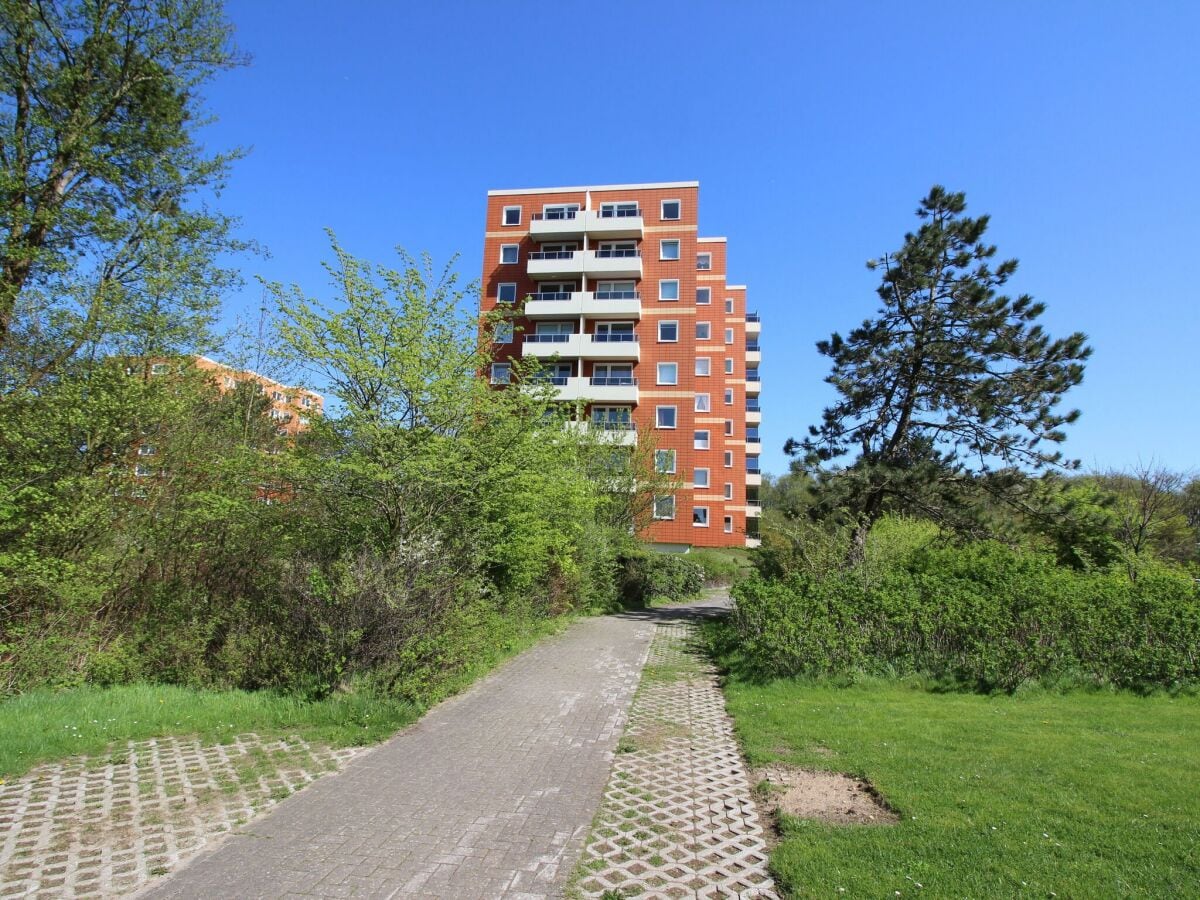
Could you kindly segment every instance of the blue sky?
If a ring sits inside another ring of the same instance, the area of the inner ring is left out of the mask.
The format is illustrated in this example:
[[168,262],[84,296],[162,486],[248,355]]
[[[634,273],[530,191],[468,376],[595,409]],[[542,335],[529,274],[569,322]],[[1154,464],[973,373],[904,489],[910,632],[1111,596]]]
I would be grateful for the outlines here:
[[[991,240],[1022,264],[1011,286],[1048,304],[1043,321],[1053,335],[1082,329],[1095,349],[1085,380],[1067,401],[1084,412],[1064,449],[1091,467],[1125,466],[1152,458],[1177,469],[1200,468],[1200,303],[1194,266],[1200,255],[1200,4],[1157,2],[858,3],[417,3],[235,0],[227,9],[253,65],[224,75],[206,93],[218,121],[203,133],[211,147],[249,146],[220,202],[272,256],[248,261],[245,272],[325,291],[326,226],[354,253],[387,262],[395,244],[445,260],[457,252],[465,279],[479,278],[486,191],[490,188],[699,179],[701,232],[729,236],[730,280],[749,284],[749,306],[763,314],[764,470],[785,471],[784,440],[802,433],[832,397],[814,341],[852,327],[876,309],[876,281],[863,262],[899,246],[921,196],[935,182],[966,192],[971,212],[992,214]],[[228,303],[228,314],[257,308],[260,291],[252,286]]]

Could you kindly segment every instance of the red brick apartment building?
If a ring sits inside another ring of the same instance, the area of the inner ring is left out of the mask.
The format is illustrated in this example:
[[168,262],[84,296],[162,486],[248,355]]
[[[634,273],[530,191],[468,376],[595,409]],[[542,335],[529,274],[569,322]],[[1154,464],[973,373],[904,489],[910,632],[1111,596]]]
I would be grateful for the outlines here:
[[655,499],[653,520],[640,537],[663,548],[756,546],[760,508],[759,316],[746,310],[746,286],[727,283],[726,238],[698,236],[698,181],[489,191],[487,208],[481,312],[512,307],[516,329],[497,329],[490,376],[493,383],[508,383],[513,358],[533,356],[541,360],[564,402],[574,403],[587,427],[601,429],[626,446],[652,439],[659,471],[671,473],[682,487],[673,494]]

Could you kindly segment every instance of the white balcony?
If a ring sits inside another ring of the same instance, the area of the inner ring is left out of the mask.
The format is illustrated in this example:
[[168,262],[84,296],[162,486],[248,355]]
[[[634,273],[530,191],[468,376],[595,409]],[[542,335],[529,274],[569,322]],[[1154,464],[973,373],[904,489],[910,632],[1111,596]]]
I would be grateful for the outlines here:
[[620,279],[641,279],[643,272],[642,259],[638,250],[589,250],[587,251],[578,251],[578,255],[583,255],[583,273],[590,277]]
[[578,334],[528,334],[523,337],[522,356],[544,359],[555,357],[571,358],[580,356],[582,352],[584,335]]
[[752,503],[748,501],[745,509],[745,513],[748,518],[760,518],[762,515],[762,506],[757,502]]
[[762,445],[761,440],[757,439],[748,438],[745,442],[745,451],[748,456],[757,456],[761,455],[762,449]]
[[604,214],[599,210],[580,210],[535,214],[530,223],[530,237],[536,241],[565,240],[577,240],[582,238],[585,232],[592,237],[607,239],[641,239],[644,235],[644,219],[639,209],[635,215],[623,210],[621,214]]
[[523,312],[524,316],[531,319],[539,319],[573,317],[580,317],[583,313],[583,298],[591,296],[590,292],[558,292],[541,294],[535,293],[529,296],[532,298],[526,301]]
[[757,548],[761,546],[761,539],[759,538],[747,536],[745,540],[745,544],[746,548],[751,549]]
[[761,392],[761,380],[751,380],[747,379],[745,385],[746,392],[748,396],[759,396]]
[[530,222],[530,237],[534,240],[579,240],[584,234],[585,217],[583,211],[561,211],[553,214],[549,218],[543,213],[535,214]]
[[747,313],[745,324],[745,332],[748,337],[757,337],[761,332],[761,321],[758,313]]
[[762,480],[761,472],[750,472],[748,471],[746,475],[746,486],[761,486]]
[[576,421],[566,422],[567,429],[579,432],[587,432],[600,442],[620,446],[636,447],[638,438],[636,428],[631,424],[614,424]]
[[762,357],[760,350],[748,350],[746,352],[746,362],[748,366],[756,366],[761,363]]
[[633,291],[607,292],[588,292],[533,293],[524,305],[524,315],[531,319],[543,319],[586,316],[595,319],[641,320],[641,304],[639,292]]
[[640,360],[640,345],[633,334],[619,333],[621,334],[583,334],[582,357],[589,360],[627,360],[636,361]]
[[584,251],[555,251],[551,252],[537,251],[529,254],[527,265],[528,275],[533,278],[580,278],[584,271]]
[[761,424],[762,419],[760,410],[748,410],[746,412],[746,423],[749,425],[756,425]]
[[622,405],[637,405],[639,394],[636,378],[606,378],[569,377],[553,380],[558,391],[557,400],[569,402],[591,402]]
[[644,220],[639,209],[637,215],[613,214],[606,215],[597,210],[590,210],[585,213],[585,225],[588,235],[600,238],[631,238],[642,239],[644,232]]

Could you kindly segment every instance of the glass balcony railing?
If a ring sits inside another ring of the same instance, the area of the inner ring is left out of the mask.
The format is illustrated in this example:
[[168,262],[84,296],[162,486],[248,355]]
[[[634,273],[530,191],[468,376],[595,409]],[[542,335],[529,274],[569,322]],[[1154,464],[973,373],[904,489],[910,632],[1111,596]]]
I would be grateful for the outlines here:
[[555,375],[543,373],[533,374],[530,380],[534,383],[541,384],[552,384],[556,386],[567,386],[569,376],[563,375]]
[[578,251],[536,251],[529,253],[528,258],[531,260],[569,260],[573,259]]
[[592,420],[589,424],[592,429],[613,432],[624,432],[635,431],[634,423],[627,421]]
[[635,300],[640,299],[640,295],[638,291],[634,290],[609,290],[607,291],[595,291],[593,297],[598,300],[607,300],[628,299]]
[[757,412],[761,411],[760,402],[756,399],[748,399],[746,403],[746,410],[750,412]]
[[595,253],[596,258],[636,258],[641,256],[640,251],[636,249],[598,249]]
[[556,333],[552,334],[536,334],[526,335],[524,339],[526,343],[566,343],[575,335],[568,333]]
[[761,322],[760,314],[753,312],[747,312],[746,317],[745,316],[747,322]]
[[634,218],[643,216],[641,208],[627,207],[615,207],[604,208],[602,207],[598,213],[598,217],[602,219],[619,218]]
[[596,343],[633,343],[638,341],[637,335],[631,332],[613,332],[611,333],[600,333],[589,335],[592,341]]
[[544,292],[531,295],[533,300],[538,301],[568,301],[571,297],[571,292],[556,291],[558,292]]
[[543,221],[554,221],[573,220],[580,214],[581,210],[575,209],[555,209],[540,213],[535,213],[532,219]]
[[748,370],[746,376],[746,381],[751,382],[761,382],[761,377],[757,370]]
[[589,378],[589,384],[593,386],[637,386],[638,382],[636,378],[631,375],[610,375],[608,376],[594,376]]
[[760,351],[760,346],[758,341],[747,341],[746,350],[750,352],[755,352]]
[[756,459],[751,460],[747,460],[746,470],[748,474],[761,474],[761,467]]

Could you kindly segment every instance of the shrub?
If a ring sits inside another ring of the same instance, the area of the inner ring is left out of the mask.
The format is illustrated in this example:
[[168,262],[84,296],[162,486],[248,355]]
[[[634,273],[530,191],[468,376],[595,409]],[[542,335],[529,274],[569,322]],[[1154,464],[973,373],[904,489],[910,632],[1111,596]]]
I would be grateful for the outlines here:
[[704,588],[705,578],[704,568],[698,563],[682,555],[643,551],[628,554],[622,558],[621,594],[626,603],[646,605],[655,602],[666,602],[682,600],[697,594]]
[[686,557],[691,561],[697,564],[702,568],[706,586],[726,586],[731,584],[742,574],[743,568],[732,558],[712,551],[694,550]]

